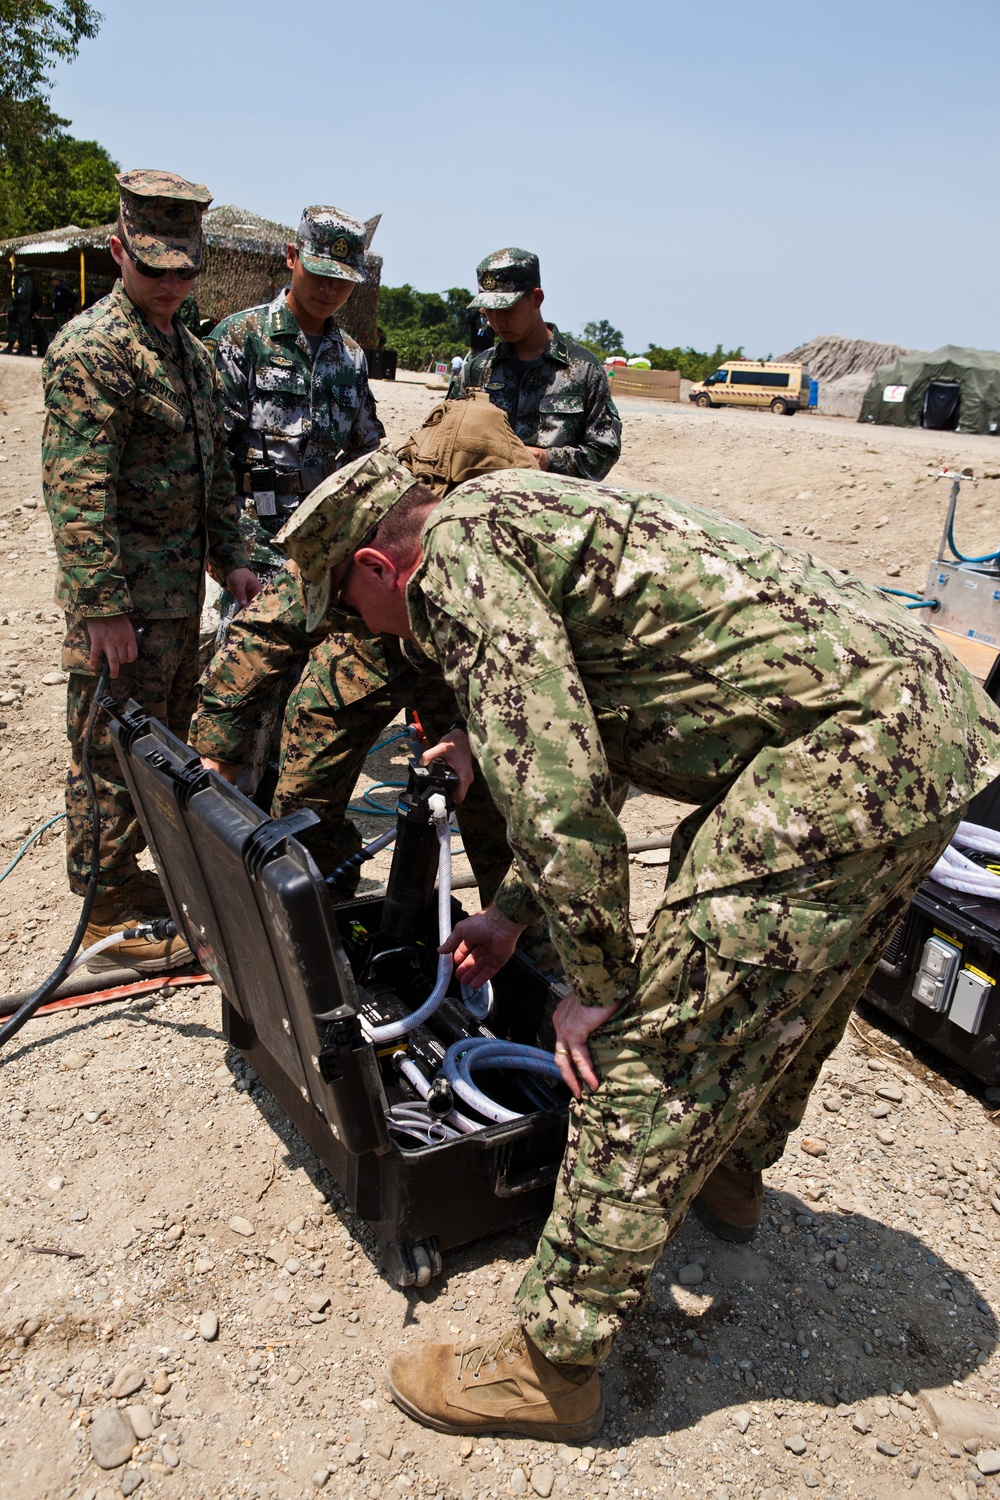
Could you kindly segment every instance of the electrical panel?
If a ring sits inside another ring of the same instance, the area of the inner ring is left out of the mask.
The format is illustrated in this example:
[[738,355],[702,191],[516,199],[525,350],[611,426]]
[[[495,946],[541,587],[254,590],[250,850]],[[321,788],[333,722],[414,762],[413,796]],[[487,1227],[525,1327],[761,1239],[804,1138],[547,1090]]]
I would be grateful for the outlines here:
[[962,954],[960,946],[935,934],[925,942],[912,988],[912,994],[915,999],[938,1013],[947,1012],[951,998],[956,975],[961,964]]

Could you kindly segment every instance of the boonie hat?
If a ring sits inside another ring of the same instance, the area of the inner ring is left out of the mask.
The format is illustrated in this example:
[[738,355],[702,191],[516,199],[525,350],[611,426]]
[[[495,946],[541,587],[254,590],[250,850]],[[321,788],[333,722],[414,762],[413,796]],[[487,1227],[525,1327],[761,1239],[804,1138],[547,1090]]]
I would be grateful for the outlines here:
[[329,206],[311,206],[303,210],[297,237],[297,246],[302,263],[307,270],[315,274],[362,284],[366,279],[363,271],[366,231],[362,224],[337,208]]
[[476,274],[479,293],[468,305],[469,309],[502,309],[510,306],[525,293],[541,284],[538,256],[521,248],[511,247],[492,253],[479,263]]
[[151,267],[166,270],[200,270],[202,259],[202,214],[213,197],[204,185],[191,182],[175,174],[156,170],[140,169],[115,175],[120,191],[120,214],[128,249],[140,260]]
[[275,541],[296,564],[308,583],[319,583],[325,574],[350,554],[417,481],[390,451],[380,450],[351,462],[331,475],[311,492],[277,534]]

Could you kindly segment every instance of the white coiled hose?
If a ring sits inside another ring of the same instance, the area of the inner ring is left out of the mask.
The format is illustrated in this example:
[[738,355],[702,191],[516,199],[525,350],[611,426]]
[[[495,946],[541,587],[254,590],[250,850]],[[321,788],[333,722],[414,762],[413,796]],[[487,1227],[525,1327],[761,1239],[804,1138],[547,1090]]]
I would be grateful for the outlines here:
[[470,1037],[454,1043],[448,1048],[438,1076],[444,1078],[463,1102],[485,1118],[498,1123],[512,1121],[522,1117],[521,1112],[511,1110],[490,1099],[473,1081],[472,1070],[504,1068],[532,1072],[561,1082],[561,1076],[554,1055],[537,1048],[494,1038]]
[[[415,1011],[399,1020],[372,1027],[361,1018],[363,1030],[372,1043],[379,1044],[398,1040],[423,1023],[433,1014],[446,994],[452,976],[453,960],[452,954],[440,954],[438,960],[436,982],[426,1001]],[[445,799],[440,793],[433,793],[428,803],[437,834],[439,845],[438,880],[438,915],[439,943],[443,944],[451,934],[451,833]]]
[[1000,833],[978,824],[962,821],[957,829],[952,841],[930,873],[930,878],[951,889],[1000,901],[1000,877],[959,852],[963,848],[1000,857]]

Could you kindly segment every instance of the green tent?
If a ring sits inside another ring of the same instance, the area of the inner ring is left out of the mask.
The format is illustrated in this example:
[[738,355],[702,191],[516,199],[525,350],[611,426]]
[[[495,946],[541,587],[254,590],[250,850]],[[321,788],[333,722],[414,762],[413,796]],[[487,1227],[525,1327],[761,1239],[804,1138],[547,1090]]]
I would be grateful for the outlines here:
[[935,351],[904,353],[893,363],[878,367],[863,401],[859,421],[902,426],[920,426],[940,430],[989,433],[1000,432],[1000,353],[947,345]]

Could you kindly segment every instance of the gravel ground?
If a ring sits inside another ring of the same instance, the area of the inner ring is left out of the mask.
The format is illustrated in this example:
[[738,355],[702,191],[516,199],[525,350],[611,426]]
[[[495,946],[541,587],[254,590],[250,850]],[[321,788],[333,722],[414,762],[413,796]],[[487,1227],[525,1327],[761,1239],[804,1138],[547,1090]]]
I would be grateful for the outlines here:
[[[539,1227],[531,1223],[448,1256],[443,1279],[422,1292],[397,1290],[381,1274],[373,1238],[259,1082],[221,1037],[217,990],[186,986],[34,1020],[5,1055],[0,1107],[0,1459],[4,1498],[104,1500],[119,1496],[295,1500],[321,1490],[345,1498],[495,1500],[509,1495],[743,1497],[1000,1495],[1000,1363],[995,1352],[1000,1301],[1000,1166],[993,1094],[885,1029],[864,1009],[826,1070],[803,1127],[769,1177],[765,1224],[752,1247],[727,1247],[690,1220],[662,1258],[649,1306],[617,1348],[604,1378],[610,1419],[593,1447],[567,1449],[515,1439],[471,1443],[414,1427],[384,1397],[385,1356],[403,1339],[500,1332]],[[973,437],[863,429],[829,420],[629,406],[619,483],[653,484],[776,531],[810,529],[817,554],[878,579],[892,566],[918,587],[937,542],[946,494],[927,477],[943,461],[994,472],[996,445]],[[10,564],[0,615],[0,868],[32,830],[59,811],[64,742],[51,540],[40,501],[38,362],[0,358],[0,540]],[[71,935],[77,906],[65,889],[58,824],[7,876],[0,890],[0,987],[18,990],[45,976]],[[419,386],[377,387],[392,435],[412,428],[436,398]],[[632,858],[633,917],[643,926],[662,890],[661,853]],[[973,547],[991,544],[993,478],[971,494],[959,534]],[[636,795],[624,812],[630,835],[669,831],[681,809]],[[368,781],[397,777],[404,762],[393,745],[368,765]]]

